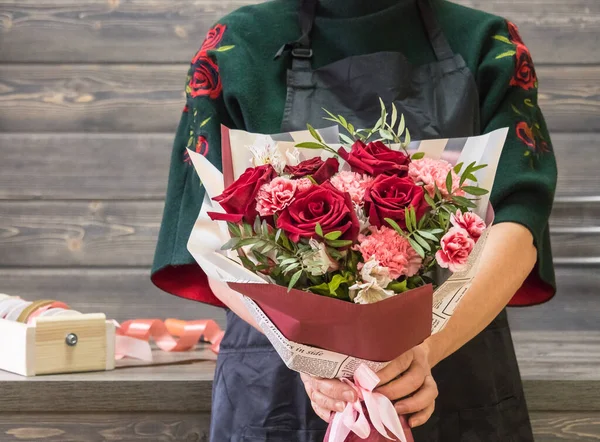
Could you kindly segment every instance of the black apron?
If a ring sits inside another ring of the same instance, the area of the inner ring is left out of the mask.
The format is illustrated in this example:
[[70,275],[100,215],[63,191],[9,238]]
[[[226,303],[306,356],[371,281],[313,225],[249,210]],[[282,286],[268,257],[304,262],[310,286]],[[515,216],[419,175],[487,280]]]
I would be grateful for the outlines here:
[[[401,53],[383,52],[347,58],[312,71],[310,36],[318,0],[303,0],[299,13],[302,35],[298,41],[283,48],[292,50],[292,68],[288,72],[288,84],[282,131],[303,130],[308,122],[317,128],[329,126],[323,119],[323,108],[344,116],[357,127],[372,127],[380,115],[380,96],[389,107],[392,101],[405,117],[414,139],[465,137],[479,134],[479,104],[476,84],[462,57],[452,51],[439,25],[428,0],[418,0],[423,23],[438,61],[422,66],[412,66]],[[228,325],[218,358],[213,390],[211,442],[322,442],[327,425],[313,411],[299,375],[286,367],[265,336],[228,310]],[[440,392],[434,415],[424,426],[414,429],[415,442],[528,442],[533,440],[518,368],[506,315],[504,310],[484,331],[432,370]]]

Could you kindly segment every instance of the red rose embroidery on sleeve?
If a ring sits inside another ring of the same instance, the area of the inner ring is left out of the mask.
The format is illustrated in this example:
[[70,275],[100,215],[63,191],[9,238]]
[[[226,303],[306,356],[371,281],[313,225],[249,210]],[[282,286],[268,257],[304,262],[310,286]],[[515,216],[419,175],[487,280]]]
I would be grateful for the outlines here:
[[221,24],[217,24],[216,26],[209,30],[203,43],[200,49],[192,60],[192,64],[196,64],[200,58],[206,55],[207,51],[211,50],[216,48],[221,41],[224,33],[226,29],[226,25]]
[[222,85],[218,66],[213,60],[208,57],[202,57],[198,59],[195,70],[190,80],[189,87],[189,92],[192,97],[207,96],[213,99],[218,98],[222,90]]
[[199,136],[196,145],[195,151],[200,154],[206,157],[209,151],[209,144],[207,140],[204,136]]
[[511,42],[516,45],[516,70],[510,82],[510,85],[519,87],[527,91],[536,88],[538,83],[535,69],[530,52],[524,43],[519,33],[517,26],[511,22],[507,22]]
[[516,133],[518,137],[522,142],[533,150],[536,148],[536,144],[532,129],[527,123],[523,121],[518,123],[516,127]]

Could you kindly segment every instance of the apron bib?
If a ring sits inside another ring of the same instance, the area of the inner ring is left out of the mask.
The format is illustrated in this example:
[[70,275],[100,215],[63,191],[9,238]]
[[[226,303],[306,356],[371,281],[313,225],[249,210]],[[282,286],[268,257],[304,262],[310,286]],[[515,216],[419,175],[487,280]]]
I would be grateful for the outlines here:
[[[280,52],[291,49],[292,65],[287,75],[287,93],[281,131],[304,130],[308,122],[318,129],[331,125],[324,119],[324,108],[335,114],[341,114],[356,127],[372,127],[380,116],[380,96],[390,108],[392,101],[404,117],[414,139],[465,137],[479,134],[479,103],[476,84],[462,57],[453,52],[437,21],[429,0],[418,0],[422,20],[437,61],[423,66],[412,66],[402,53],[382,52],[347,58],[315,70],[311,66],[312,51],[310,40],[318,0],[303,0],[299,13],[302,35],[298,41],[284,46]],[[218,358],[213,390],[210,442],[322,442],[327,425],[313,412],[299,375],[286,367],[265,336],[228,310],[228,325]],[[434,414],[427,424],[413,430],[415,442],[528,442],[533,440],[516,359],[505,310],[484,331],[432,371],[440,392]]]

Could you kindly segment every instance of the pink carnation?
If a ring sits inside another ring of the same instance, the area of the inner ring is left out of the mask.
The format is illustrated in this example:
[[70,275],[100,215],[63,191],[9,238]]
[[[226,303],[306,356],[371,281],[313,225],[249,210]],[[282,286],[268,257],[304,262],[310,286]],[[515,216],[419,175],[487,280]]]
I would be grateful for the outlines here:
[[365,192],[369,185],[373,182],[374,178],[367,175],[349,171],[342,171],[330,178],[331,184],[339,190],[350,194],[352,201],[356,204],[363,204]]
[[257,202],[256,209],[260,216],[269,216],[284,209],[286,207],[293,201],[298,187],[296,181],[280,177],[276,177],[270,182],[263,185],[257,194],[256,198]]
[[442,248],[436,254],[436,260],[440,267],[449,269],[453,272],[458,272],[464,269],[470,254],[472,252],[475,242],[469,235],[465,229],[458,227],[452,227],[442,238],[440,242]]
[[423,158],[418,160],[413,160],[409,165],[409,175],[415,183],[422,183],[429,196],[433,198],[435,194],[435,185],[439,190],[444,198],[449,196],[446,185],[446,177],[451,170],[453,183],[452,188],[452,194],[456,196],[464,196],[464,191],[460,190],[460,178],[453,170],[453,166],[445,160],[436,160],[429,158]]
[[301,178],[293,181],[297,184],[297,191],[302,192],[313,186],[314,183],[308,178]]
[[471,238],[477,241],[486,227],[485,223],[476,213],[470,212],[462,213],[459,209],[455,214],[451,215],[450,221],[453,226],[461,228],[466,230],[469,234]]
[[409,277],[415,275],[421,267],[422,262],[421,258],[406,239],[401,236],[394,230],[387,227],[383,226],[379,228],[370,227],[371,235],[359,235],[359,243],[357,248],[362,254],[364,261],[368,261],[373,258],[378,261],[380,265],[389,269],[390,275],[394,280],[403,275]]

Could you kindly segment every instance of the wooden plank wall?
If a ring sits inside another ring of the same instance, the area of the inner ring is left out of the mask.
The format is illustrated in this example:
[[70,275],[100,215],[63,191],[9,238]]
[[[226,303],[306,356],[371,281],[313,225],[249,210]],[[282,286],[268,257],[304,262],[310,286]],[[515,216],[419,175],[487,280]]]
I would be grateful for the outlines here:
[[[0,290],[32,298],[56,296],[85,311],[103,311],[117,319],[145,316],[224,319],[220,311],[164,295],[149,284],[149,268],[160,221],[172,138],[183,101],[182,85],[189,60],[202,41],[207,28],[227,12],[255,0],[0,0]],[[559,330],[570,334],[600,331],[600,305],[597,289],[600,284],[600,175],[600,2],[596,0],[458,0],[463,4],[503,15],[517,23],[535,58],[540,79],[540,99],[553,135],[560,173],[557,202],[552,219],[552,233],[559,285],[558,297],[540,308],[511,310],[512,325],[520,334]],[[562,416],[537,415],[536,421],[562,427]],[[547,436],[546,440],[564,440],[559,436]]]

